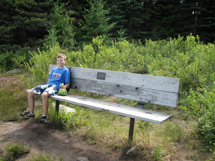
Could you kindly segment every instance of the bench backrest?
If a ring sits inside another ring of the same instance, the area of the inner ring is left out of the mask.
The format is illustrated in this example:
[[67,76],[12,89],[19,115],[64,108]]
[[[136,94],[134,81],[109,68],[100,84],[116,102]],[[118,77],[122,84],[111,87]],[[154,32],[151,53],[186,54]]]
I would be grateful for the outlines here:
[[[75,67],[70,67],[71,77],[71,88],[83,91],[112,96],[133,100],[137,101],[173,107],[177,106],[178,93],[179,89],[180,79],[176,78],[172,78],[159,76],[155,76],[142,74],[138,74],[125,72],[110,71],[108,70],[94,69]],[[49,75],[51,71],[57,65],[49,65]]]

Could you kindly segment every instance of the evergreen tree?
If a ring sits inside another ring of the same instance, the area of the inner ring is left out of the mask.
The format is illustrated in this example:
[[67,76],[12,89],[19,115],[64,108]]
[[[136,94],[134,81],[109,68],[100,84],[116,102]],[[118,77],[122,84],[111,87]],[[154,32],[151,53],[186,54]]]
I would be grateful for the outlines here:
[[23,45],[27,43],[27,45],[36,47],[34,46],[40,45],[43,43],[44,35],[48,34],[47,33],[46,26],[49,20],[48,21],[48,16],[50,13],[51,9],[50,4],[50,0],[45,1],[45,0],[18,0],[14,2],[15,4],[16,9],[14,10],[18,13],[14,16],[13,15],[14,23],[15,27],[16,25],[16,33],[15,38],[17,41],[18,45]]
[[67,11],[71,10],[73,11],[70,16],[74,18],[73,22],[75,35],[75,39],[77,44],[81,44],[82,38],[82,33],[81,29],[84,19],[83,21],[84,12],[85,8],[89,9],[90,5],[87,0],[64,0],[60,1],[67,5],[65,7]]
[[126,25],[128,21],[126,17],[126,14],[124,9],[128,2],[126,1],[122,1],[108,0],[107,5],[108,8],[110,8],[109,16],[111,17],[110,23],[116,23],[115,25],[110,32],[111,32],[111,35],[113,38],[122,37],[126,38],[128,36],[127,31]]
[[200,40],[207,42],[214,42],[215,40],[215,1],[213,0],[199,0],[197,4],[195,5],[198,5],[198,11],[197,9],[195,14],[196,26],[197,29],[196,33],[200,36]]
[[180,0],[180,9],[179,14],[180,12],[179,16],[177,24],[178,24],[178,27],[176,27],[177,31],[177,34],[179,34],[183,36],[191,35],[190,34],[192,31],[193,33],[193,26],[194,22],[193,13],[192,15],[193,9],[192,9],[193,4],[192,0]]
[[178,34],[180,34],[179,30],[181,25],[183,24],[179,24],[184,21],[181,18],[181,13],[182,15],[180,8],[180,0],[175,1],[163,0],[158,0],[154,3],[153,12],[152,34],[152,38],[156,40],[163,39],[165,39],[169,37],[177,37]]
[[143,5],[142,0],[129,0],[125,9],[126,11],[127,22],[126,25],[127,31],[129,35],[129,39],[144,39],[144,31],[145,19],[145,15],[143,14],[144,10],[143,9]]
[[14,24],[13,16],[16,14],[15,10],[15,6],[13,0],[1,0],[0,3],[0,37],[0,49],[2,50],[6,50],[12,47],[13,44],[15,44],[15,40],[14,36],[16,27]]
[[109,31],[114,27],[114,23],[110,24],[109,23],[110,18],[107,16],[109,12],[108,10],[104,9],[104,2],[101,0],[96,0],[92,1],[89,1],[90,5],[90,8],[85,10],[84,21],[85,22],[82,28],[83,34],[83,39],[86,41],[91,41],[93,37],[96,37],[102,35],[109,36]]
[[70,17],[72,13],[72,11],[66,11],[65,8],[65,4],[63,3],[55,2],[53,6],[53,14],[52,12],[50,16],[51,20],[50,26],[49,24],[47,28],[49,34],[46,38],[46,44],[44,44],[48,47],[52,46],[57,43],[58,43],[63,47],[70,49],[74,49],[75,43],[74,35],[75,35],[74,31],[72,30],[74,29],[73,22],[73,18]]

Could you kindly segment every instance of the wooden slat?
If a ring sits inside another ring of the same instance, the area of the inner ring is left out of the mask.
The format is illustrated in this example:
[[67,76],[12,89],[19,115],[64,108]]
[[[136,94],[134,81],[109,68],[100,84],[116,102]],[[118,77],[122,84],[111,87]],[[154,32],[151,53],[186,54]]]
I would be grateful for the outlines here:
[[55,96],[51,96],[51,98],[57,100],[74,104],[94,109],[108,112],[124,116],[137,119],[151,122],[160,124],[162,123],[171,117],[171,115],[163,114],[165,113],[156,112],[149,110],[145,110],[137,108],[115,103],[103,101],[91,98],[81,96],[73,95],[63,96],[53,95]]
[[[83,68],[75,67],[71,67],[72,81],[72,88],[84,91],[101,94],[114,96],[122,98],[134,100],[142,102],[148,102],[154,104],[163,105],[171,107],[176,107],[177,105],[178,92],[179,88],[180,79],[176,78],[171,78],[159,76],[155,76],[140,74],[112,71],[96,69]],[[50,72],[54,66],[50,65]]]
[[[158,90],[162,91],[173,92],[177,93],[178,91],[179,83],[179,79],[177,78],[172,78],[159,76],[155,76],[142,74],[138,74],[125,72],[109,71],[108,70],[92,69],[86,68],[72,67],[71,71],[73,75],[72,77],[76,79],[81,79],[92,80],[100,82],[107,82],[115,84],[119,84],[124,85],[138,87],[142,87],[150,89]],[[97,73],[106,73],[106,77],[105,80],[101,80],[97,79]]]
[[142,87],[138,87],[138,89],[135,88],[137,87],[130,86],[120,85],[106,82],[101,82],[88,80],[78,79],[74,79],[73,82],[72,87],[79,90],[84,91],[101,94],[122,98],[134,100],[142,102],[152,103],[155,104],[168,106],[172,107],[176,107],[177,103],[177,93],[173,93],[162,91],[149,89]]

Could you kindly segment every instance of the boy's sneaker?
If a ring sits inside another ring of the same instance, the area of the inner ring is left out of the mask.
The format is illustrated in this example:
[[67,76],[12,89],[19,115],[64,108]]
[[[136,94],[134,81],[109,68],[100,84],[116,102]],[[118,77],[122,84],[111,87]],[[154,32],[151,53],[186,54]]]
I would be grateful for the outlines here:
[[48,118],[47,116],[42,116],[41,120],[40,118],[40,123],[49,123]]
[[33,118],[35,117],[35,114],[30,112],[25,112],[21,114],[20,115],[20,116],[26,119]]

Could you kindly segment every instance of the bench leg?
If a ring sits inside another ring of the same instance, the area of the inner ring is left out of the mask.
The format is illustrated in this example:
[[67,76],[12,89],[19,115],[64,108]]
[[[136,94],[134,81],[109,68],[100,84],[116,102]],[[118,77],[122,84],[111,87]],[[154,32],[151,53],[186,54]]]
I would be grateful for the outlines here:
[[56,112],[58,116],[59,110],[60,101],[56,100]]
[[129,131],[129,140],[127,141],[132,142],[133,138],[134,127],[135,119],[134,118],[130,118],[130,122]]

